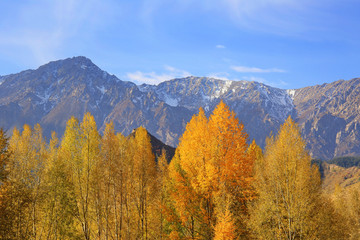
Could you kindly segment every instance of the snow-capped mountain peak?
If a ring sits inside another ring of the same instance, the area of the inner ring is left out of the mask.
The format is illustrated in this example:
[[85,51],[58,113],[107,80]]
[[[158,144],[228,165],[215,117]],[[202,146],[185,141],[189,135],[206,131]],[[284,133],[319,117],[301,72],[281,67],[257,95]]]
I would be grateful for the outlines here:
[[195,77],[191,77],[174,79],[172,80],[163,82],[157,85],[148,85],[144,84],[139,87],[142,92],[154,92],[160,100],[166,102],[169,106],[178,107],[184,107],[190,110],[196,110],[202,106],[206,111],[210,112],[221,99],[231,106],[237,107],[239,101],[247,101],[261,104],[265,107],[268,114],[282,122],[288,115],[292,113],[294,106],[293,101],[289,95],[285,90],[275,88],[256,82],[240,81],[222,80],[205,77]]

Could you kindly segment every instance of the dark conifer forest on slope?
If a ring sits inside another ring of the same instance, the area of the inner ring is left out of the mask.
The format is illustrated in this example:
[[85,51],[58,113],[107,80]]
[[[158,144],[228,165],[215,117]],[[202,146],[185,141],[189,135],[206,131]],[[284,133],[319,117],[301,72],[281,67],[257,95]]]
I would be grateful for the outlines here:
[[278,133],[267,138],[265,150],[261,149],[254,141],[250,143],[246,131],[233,112],[221,101],[208,118],[202,109],[190,120],[175,152],[171,148],[161,151],[161,144],[154,150],[154,140],[142,126],[127,137],[114,131],[114,123],[108,123],[101,136],[93,116],[88,112],[81,121],[73,117],[68,120],[64,136],[60,140],[54,131],[50,141],[45,141],[39,123],[33,127],[24,124],[23,130],[14,129],[11,137],[7,137],[4,131],[0,130],[0,239],[205,239],[225,240],[240,239],[360,239],[360,194],[358,180],[358,159],[350,158],[345,161],[319,162],[313,165],[297,124],[289,117],[281,127]]

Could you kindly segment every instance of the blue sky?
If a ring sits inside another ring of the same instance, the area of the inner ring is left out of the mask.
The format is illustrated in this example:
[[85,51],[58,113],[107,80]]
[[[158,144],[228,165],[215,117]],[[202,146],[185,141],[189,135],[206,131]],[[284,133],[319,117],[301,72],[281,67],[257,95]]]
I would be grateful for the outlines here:
[[81,55],[89,58],[102,69],[122,79],[140,83],[145,82],[154,84],[177,77],[183,77],[188,75],[217,77],[222,79],[259,81],[271,86],[289,89],[296,88],[344,79],[360,77],[360,1],[355,0],[191,0],[19,0],[15,1],[0,1],[0,75],[15,73],[29,68],[33,69],[50,61]]

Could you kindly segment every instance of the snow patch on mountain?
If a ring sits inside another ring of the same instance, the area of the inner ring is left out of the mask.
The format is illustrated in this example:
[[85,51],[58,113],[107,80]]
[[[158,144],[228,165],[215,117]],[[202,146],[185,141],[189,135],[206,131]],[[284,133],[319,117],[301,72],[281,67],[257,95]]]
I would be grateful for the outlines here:
[[105,86],[99,86],[101,87],[97,86],[97,89],[103,94],[105,94],[106,90]]
[[204,77],[191,77],[175,79],[161,83],[157,85],[147,85],[145,84],[138,86],[139,90],[144,93],[150,92],[155,93],[158,99],[173,107],[181,106],[191,110],[196,111],[201,107],[210,112],[220,99],[224,100],[228,104],[231,109],[236,109],[243,104],[259,104],[265,107],[265,112],[274,118],[280,121],[284,121],[294,110],[293,99],[286,90],[271,87],[261,83],[256,82],[240,81],[222,80]]
[[51,95],[51,93],[47,91],[46,91],[44,95],[43,96],[39,95],[36,96],[38,97],[42,100],[38,103],[40,104],[43,104],[48,102]]
[[221,86],[219,86],[219,97],[227,92],[232,84],[233,81],[228,80],[224,80],[223,85]]
[[172,98],[169,96],[165,95],[165,100],[164,98],[165,103],[169,105],[169,106],[176,107],[177,107],[179,103],[177,99],[173,98]]
[[137,85],[138,89],[142,92],[145,93],[150,91],[155,90],[156,87],[152,85],[144,84],[140,84],[142,85]]
[[216,88],[213,94],[212,94],[210,98],[213,99],[219,98],[220,97],[228,91],[232,83],[232,81],[227,80],[225,81],[221,84],[220,85],[220,86],[215,84]]
[[262,95],[265,102],[266,109],[270,116],[271,116],[278,120],[283,121],[289,116],[294,109],[294,108],[293,100],[286,90],[275,88],[260,83],[256,83],[260,86],[257,88]]
[[295,96],[296,90],[294,89],[289,89],[285,91],[287,92],[287,93],[291,98],[293,101]]

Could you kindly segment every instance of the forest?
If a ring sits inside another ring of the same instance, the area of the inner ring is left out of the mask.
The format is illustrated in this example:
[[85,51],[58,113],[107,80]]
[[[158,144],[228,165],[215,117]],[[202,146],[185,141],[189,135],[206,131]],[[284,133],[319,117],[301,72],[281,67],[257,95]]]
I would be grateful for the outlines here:
[[236,115],[221,101],[208,118],[202,109],[188,123],[172,160],[168,163],[165,150],[158,157],[153,154],[147,131],[141,127],[132,135],[127,137],[115,132],[113,123],[108,123],[104,132],[100,134],[93,116],[88,112],[81,121],[73,117],[68,120],[65,132],[60,140],[54,131],[51,140],[45,141],[39,123],[33,127],[24,124],[22,132],[15,128],[10,138],[4,131],[0,130],[0,239],[44,239],[48,240],[65,239],[103,239],[107,240],[132,239],[201,239],[208,240],[261,239],[360,239],[360,191],[356,189],[343,189],[337,186],[332,194],[324,192],[318,167],[311,164],[311,159],[296,123],[289,117],[276,135],[269,136],[264,151],[253,140],[250,144],[246,131]]

